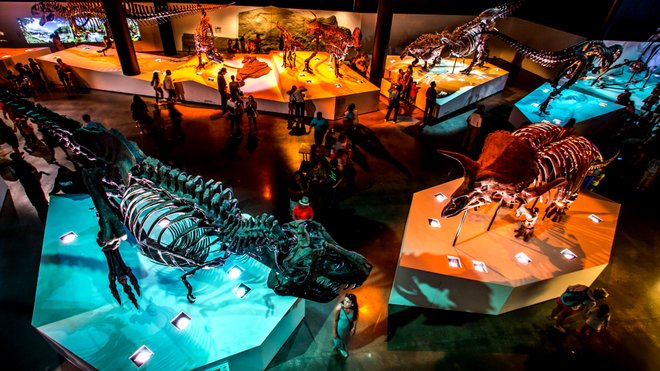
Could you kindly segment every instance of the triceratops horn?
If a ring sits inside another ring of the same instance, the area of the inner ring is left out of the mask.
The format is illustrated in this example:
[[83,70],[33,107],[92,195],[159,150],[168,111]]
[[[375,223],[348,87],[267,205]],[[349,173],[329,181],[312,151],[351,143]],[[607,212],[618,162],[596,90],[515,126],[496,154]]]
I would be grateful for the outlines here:
[[474,175],[478,172],[479,166],[477,162],[466,156],[460,153],[442,150],[436,150],[440,153],[451,158],[456,160],[460,162],[466,173]]

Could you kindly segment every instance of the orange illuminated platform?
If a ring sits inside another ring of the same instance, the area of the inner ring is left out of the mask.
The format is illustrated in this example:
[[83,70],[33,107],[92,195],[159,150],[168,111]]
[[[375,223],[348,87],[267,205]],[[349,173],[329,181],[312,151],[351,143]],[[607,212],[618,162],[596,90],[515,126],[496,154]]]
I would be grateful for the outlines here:
[[[620,209],[619,204],[589,192],[581,193],[561,222],[538,219],[533,236],[528,242],[515,238],[515,231],[522,220],[515,217],[515,210],[501,208],[489,232],[487,228],[497,206],[495,202],[476,211],[469,211],[455,246],[451,246],[462,216],[444,219],[439,216],[447,201],[438,202],[435,195],[439,193],[449,197],[462,182],[462,178],[418,192],[414,194],[404,234],[400,256],[389,304],[489,314],[500,314],[558,297],[571,284],[591,285],[608,264]],[[439,223],[432,226],[429,218],[435,218]],[[538,203],[542,216],[546,206]]]
[[28,58],[36,58],[50,53],[50,49],[45,47],[36,47],[34,48],[0,48],[0,65],[0,72],[5,76],[9,70],[14,74],[13,66],[17,63],[28,63]]
[[[481,67],[475,67],[469,75],[465,75],[460,72],[470,64],[472,59],[445,59],[428,71],[422,69],[422,65],[418,64],[413,69],[413,79],[419,88],[414,105],[424,111],[426,104],[426,92],[432,81],[436,82],[437,104],[433,117],[441,118],[466,106],[503,90],[509,73],[502,69],[487,62]],[[408,56],[402,60],[399,56],[388,56],[386,62],[385,73],[381,83],[381,93],[387,97],[389,96],[388,91],[393,83],[397,81],[399,74],[399,69],[405,71],[414,59]]]
[[[73,68],[82,84],[94,89],[149,96],[154,96],[153,90],[149,84],[154,71],[163,72],[170,69],[177,89],[177,94],[182,100],[210,104],[220,104],[220,97],[217,91],[217,72],[224,66],[228,72],[225,77],[230,83],[230,75],[236,75],[244,65],[245,55],[237,54],[226,58],[223,64],[210,62],[201,70],[197,70],[198,58],[194,56],[183,58],[164,57],[145,53],[136,53],[142,74],[135,76],[124,76],[114,48],[108,51],[105,56],[97,52],[101,47],[81,45],[44,56],[39,59],[50,66],[44,69],[52,82],[59,83],[53,65],[58,57]],[[282,69],[282,58],[279,51],[268,54],[254,55],[266,74],[257,78],[245,78],[245,85],[240,89],[247,95],[252,94],[257,101],[259,109],[267,112],[287,113],[289,96],[285,93],[294,85],[307,87],[306,98],[306,116],[312,116],[317,111],[321,111],[328,119],[336,119],[343,115],[346,106],[351,103],[355,103],[363,113],[377,110],[379,89],[347,66],[342,66],[343,78],[336,79],[327,53],[319,53],[311,62],[313,74],[303,72],[304,61],[312,52],[297,52],[297,67],[293,69]]]

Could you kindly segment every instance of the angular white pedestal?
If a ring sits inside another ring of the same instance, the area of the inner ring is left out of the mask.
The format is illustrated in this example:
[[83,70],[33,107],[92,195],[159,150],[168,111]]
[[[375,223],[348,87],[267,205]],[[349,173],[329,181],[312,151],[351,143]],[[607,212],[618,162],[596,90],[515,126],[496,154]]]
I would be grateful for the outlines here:
[[[452,244],[461,216],[442,220],[439,214],[448,201],[437,202],[433,196],[439,191],[448,197],[463,182],[462,178],[418,192],[414,194],[407,222],[389,304],[491,314],[500,314],[558,297],[569,285],[578,283],[590,285],[608,264],[619,213],[620,205],[590,192],[581,193],[562,222],[556,223],[546,219],[537,223],[533,236],[528,243],[514,237],[514,230],[519,226],[513,210],[501,208],[490,231],[486,230],[497,205],[492,204],[477,211],[469,211],[455,246]],[[526,265],[518,262],[515,257],[521,251],[533,261]],[[568,261],[560,252],[567,248],[578,256]],[[456,268],[449,266],[449,257],[460,258],[461,267]],[[438,218],[441,224],[440,228],[430,228],[428,218]],[[476,271],[473,261],[484,262],[487,272]],[[587,217],[592,213],[601,218],[602,223],[595,223]],[[546,205],[538,205],[543,213]]]
[[[191,305],[186,299],[186,290],[180,279],[182,270],[156,265],[138,253],[133,241],[123,241],[120,249],[125,261],[137,277],[142,291],[138,301],[140,308],[136,310],[119,287],[123,305],[117,303],[108,290],[108,268],[103,254],[95,241],[99,229],[92,200],[86,195],[72,196],[52,196],[45,234],[32,324],[60,354],[82,369],[136,369],[129,357],[144,344],[155,354],[140,370],[178,370],[211,369],[251,370],[264,369],[304,317],[304,301],[298,298],[278,296],[266,287],[266,280],[270,269],[247,256],[238,257],[221,268],[200,271],[189,279],[198,301]],[[169,322],[182,311],[191,317],[190,325],[184,330],[178,330]],[[231,291],[242,283],[252,288],[244,298],[238,298]],[[230,279],[226,272],[237,263],[245,270],[238,279]],[[63,244],[58,237],[71,230],[79,236],[70,244]]]

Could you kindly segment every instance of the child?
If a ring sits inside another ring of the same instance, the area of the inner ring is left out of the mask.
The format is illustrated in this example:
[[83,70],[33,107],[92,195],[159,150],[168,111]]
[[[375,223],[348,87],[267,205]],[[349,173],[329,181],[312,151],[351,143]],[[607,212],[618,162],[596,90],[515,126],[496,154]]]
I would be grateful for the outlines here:
[[610,318],[610,309],[607,304],[603,304],[599,306],[594,308],[589,312],[590,316],[582,327],[579,333],[581,335],[585,335],[590,338],[594,332],[598,332],[602,329],[606,329],[608,326]]

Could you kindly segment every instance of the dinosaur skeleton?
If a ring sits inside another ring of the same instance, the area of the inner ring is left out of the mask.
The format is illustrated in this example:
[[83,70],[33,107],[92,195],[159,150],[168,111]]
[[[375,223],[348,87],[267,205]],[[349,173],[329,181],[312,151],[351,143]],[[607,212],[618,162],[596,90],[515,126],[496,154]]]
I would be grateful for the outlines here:
[[488,37],[485,31],[495,30],[495,23],[497,19],[508,17],[521,6],[523,0],[519,0],[512,3],[508,3],[492,8],[487,9],[479,14],[476,18],[456,28],[452,31],[444,30],[439,33],[423,34],[405,48],[400,55],[401,59],[410,56],[414,58],[413,67],[421,59],[425,61],[423,69],[427,69],[427,61],[431,59],[431,67],[441,61],[441,55],[446,48],[449,55],[456,58],[466,57],[474,53],[471,64],[461,72],[467,76],[475,66],[482,66],[488,56],[488,51],[485,43]]
[[202,9],[200,20],[196,27],[193,38],[194,40],[195,50],[198,60],[197,70],[204,68],[205,64],[202,59],[202,54],[205,53],[208,59],[217,63],[222,63],[224,60],[215,46],[214,42],[215,40],[212,27],[210,23],[209,18],[205,10]]
[[[569,88],[589,72],[600,73],[607,71],[622,53],[623,47],[618,44],[607,46],[603,41],[595,40],[582,41],[577,44],[559,51],[551,51],[537,50],[527,46],[499,32],[484,32],[497,37],[529,59],[545,67],[552,67],[562,63],[567,63],[559,72],[551,82],[553,90],[546,99],[539,107],[541,113],[548,114],[547,109],[551,101],[560,95],[562,91]],[[560,84],[562,77],[567,79],[564,83]]]
[[[319,51],[319,44],[321,37],[326,45],[326,49],[334,63],[334,67],[335,77],[341,78],[343,76],[340,71],[340,67],[344,59],[348,53],[349,48],[359,44],[359,40],[353,40],[351,36],[345,30],[338,26],[320,22],[313,11],[314,19],[305,24],[308,34],[313,36],[315,41],[315,47],[314,51],[305,61],[305,66],[304,70],[309,73],[313,73],[309,64]],[[359,37],[359,33],[354,36]]]
[[97,240],[108,261],[110,290],[114,298],[121,304],[121,296],[117,289],[117,282],[134,305],[138,307],[137,295],[141,295],[137,279],[121,257],[118,247],[126,236],[125,225],[135,237],[141,253],[156,263],[181,269],[184,273],[181,278],[187,290],[187,297],[190,302],[196,300],[188,278],[200,269],[222,266],[229,256],[249,254],[272,269],[267,281],[268,286],[278,294],[296,296],[322,302],[332,301],[343,287],[357,287],[365,281],[371,269],[369,262],[360,255],[342,248],[326,231],[322,225],[314,221],[295,221],[281,225],[273,216],[265,214],[255,217],[242,213],[231,189],[218,182],[187,174],[181,170],[163,165],[159,160],[146,156],[136,145],[114,129],[103,131],[81,128],[79,123],[15,95],[8,91],[0,91],[0,101],[21,112],[35,123],[44,134],[57,142],[83,164],[82,175],[97,210],[100,228]]
[[660,30],[659,30],[647,40],[648,45],[646,47],[638,57],[637,59],[633,60],[625,59],[623,63],[613,65],[601,72],[591,84],[592,86],[597,84],[601,88],[614,85],[619,83],[607,83],[601,79],[607,74],[611,76],[617,75],[621,75],[623,72],[619,70],[617,74],[616,70],[622,67],[627,67],[632,74],[629,80],[624,85],[624,87],[634,86],[634,85],[649,78],[652,73],[655,72],[656,66],[650,66],[650,62],[652,62],[658,52],[660,52]]
[[448,203],[442,211],[442,217],[451,217],[494,201],[510,206],[517,205],[516,215],[527,218],[516,231],[516,237],[520,237],[527,241],[532,235],[539,212],[535,201],[532,207],[526,205],[531,201],[541,197],[551,190],[555,190],[554,196],[546,198],[546,203],[550,204],[546,209],[544,217],[551,217],[553,221],[560,221],[578,195],[578,190],[588,172],[606,167],[612,160],[604,161],[596,146],[584,137],[572,135],[570,131],[548,123],[537,123],[519,129],[513,132],[499,131],[490,134],[486,139],[479,159],[475,161],[462,154],[445,151],[440,152],[460,162],[464,170],[464,181],[452,195]]
[[295,39],[292,34],[288,30],[281,26],[280,27],[279,22],[276,25],[280,31],[282,36],[283,42],[283,68],[292,67],[290,68],[295,68],[296,64],[296,50],[304,48],[303,44]]

